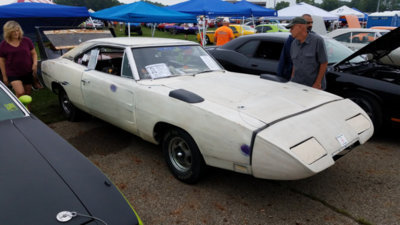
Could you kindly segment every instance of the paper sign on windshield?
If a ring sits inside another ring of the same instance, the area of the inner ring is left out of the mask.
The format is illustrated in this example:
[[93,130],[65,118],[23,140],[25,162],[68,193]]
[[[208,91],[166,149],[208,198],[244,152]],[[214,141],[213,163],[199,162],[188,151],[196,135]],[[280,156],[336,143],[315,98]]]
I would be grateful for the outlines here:
[[159,64],[154,64],[146,66],[145,68],[146,70],[153,79],[163,77],[171,76],[171,73],[169,69],[165,63],[157,63]]

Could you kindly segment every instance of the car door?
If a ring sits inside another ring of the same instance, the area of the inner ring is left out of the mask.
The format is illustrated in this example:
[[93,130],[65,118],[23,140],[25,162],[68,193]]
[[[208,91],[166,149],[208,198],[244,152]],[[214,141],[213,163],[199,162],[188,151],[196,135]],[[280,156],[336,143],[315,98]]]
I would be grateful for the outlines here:
[[265,40],[255,41],[257,40],[252,40],[241,46],[237,51],[247,55],[248,57],[245,68],[246,68],[244,72],[248,73],[257,74],[262,74],[266,73],[271,74],[276,74],[277,67],[279,62],[279,58],[283,47],[283,43]]
[[103,46],[99,46],[90,50],[90,56],[88,68],[82,75],[81,87],[85,104],[92,114],[119,127],[134,133],[136,129],[135,119],[134,102],[135,101],[133,87],[136,83],[132,77],[132,73],[129,67],[126,51],[124,48],[120,48]]

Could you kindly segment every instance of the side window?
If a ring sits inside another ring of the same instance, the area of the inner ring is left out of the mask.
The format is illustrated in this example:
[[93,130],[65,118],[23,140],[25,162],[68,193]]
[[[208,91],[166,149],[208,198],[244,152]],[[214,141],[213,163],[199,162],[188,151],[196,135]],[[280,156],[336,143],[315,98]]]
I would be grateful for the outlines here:
[[242,54],[248,57],[253,57],[254,54],[259,44],[259,41],[255,40],[251,41],[250,41],[244,44],[235,50],[237,51],[237,52]]
[[265,26],[264,28],[264,32],[268,32],[269,31],[273,29],[269,26]]
[[259,45],[256,53],[254,57],[257,58],[259,58],[271,60],[278,60],[279,62],[280,55],[284,44],[282,43],[270,42],[266,41],[262,41]]
[[334,39],[340,42],[345,42],[350,43],[351,39],[350,40],[351,33],[347,33],[340,35],[333,38]]
[[124,49],[112,47],[103,47],[99,48],[100,51],[98,55],[97,63],[95,67],[95,70],[109,74],[114,75],[121,75],[122,62],[124,51]]
[[122,64],[122,71],[121,76],[129,78],[133,78],[132,70],[126,53],[125,52],[123,57]]
[[232,29],[233,33],[237,33],[238,32],[236,28],[232,26],[229,27]]
[[89,62],[91,51],[92,50],[89,50],[85,52],[79,55],[79,56],[75,58],[74,62],[75,62],[82,65],[87,67]]

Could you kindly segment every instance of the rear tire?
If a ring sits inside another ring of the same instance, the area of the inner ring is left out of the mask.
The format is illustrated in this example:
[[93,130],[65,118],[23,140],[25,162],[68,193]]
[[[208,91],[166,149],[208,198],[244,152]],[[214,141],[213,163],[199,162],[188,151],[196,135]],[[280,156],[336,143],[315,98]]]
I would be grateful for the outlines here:
[[206,166],[203,158],[195,142],[190,135],[186,132],[178,128],[174,128],[169,131],[164,137],[162,144],[163,153],[167,164],[170,170],[175,177],[179,180],[186,183],[191,184],[196,183],[202,176],[206,170]]
[[64,89],[60,88],[58,93],[59,103],[63,113],[66,118],[70,121],[77,121],[79,117],[80,113],[80,110],[75,107],[69,99],[69,98]]

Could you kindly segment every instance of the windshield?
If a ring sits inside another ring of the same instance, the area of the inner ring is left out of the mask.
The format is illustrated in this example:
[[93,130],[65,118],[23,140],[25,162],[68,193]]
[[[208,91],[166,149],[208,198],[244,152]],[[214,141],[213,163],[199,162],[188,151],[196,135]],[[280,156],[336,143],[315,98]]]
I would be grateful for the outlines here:
[[136,48],[132,49],[133,54],[140,79],[154,79],[173,76],[177,76],[192,75],[208,71],[222,70],[218,63],[216,63],[214,59],[208,55],[202,47],[198,46],[166,46],[160,47]]
[[13,119],[23,117],[25,116],[24,112],[19,108],[18,104],[14,102],[14,101],[6,92],[3,88],[4,87],[0,86],[0,121],[11,119]]
[[246,25],[243,25],[244,30],[250,31],[254,31],[254,28],[251,27]]
[[[324,38],[327,52],[328,62],[330,64],[338,63],[349,56],[354,53],[353,51],[344,45],[335,40],[331,38]],[[358,56],[354,58],[349,62],[356,63],[366,61],[363,57]]]

